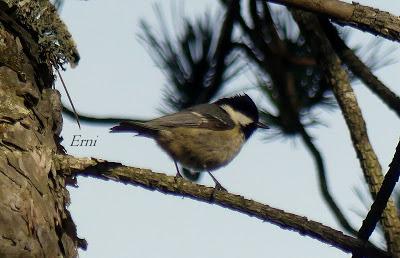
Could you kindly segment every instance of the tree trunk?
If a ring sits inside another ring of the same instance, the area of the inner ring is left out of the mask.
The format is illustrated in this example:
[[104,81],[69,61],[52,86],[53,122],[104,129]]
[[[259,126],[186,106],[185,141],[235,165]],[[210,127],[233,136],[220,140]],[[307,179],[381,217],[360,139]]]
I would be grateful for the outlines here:
[[15,25],[11,17],[0,9],[0,65],[0,257],[76,257],[79,240],[76,236],[75,226],[66,207],[69,203],[69,194],[65,186],[65,178],[57,174],[53,162],[53,155],[59,151],[57,140],[62,126],[60,95],[58,91],[51,89],[53,78],[51,66],[38,63],[39,57],[31,55],[34,47],[21,37],[24,28],[16,30]]

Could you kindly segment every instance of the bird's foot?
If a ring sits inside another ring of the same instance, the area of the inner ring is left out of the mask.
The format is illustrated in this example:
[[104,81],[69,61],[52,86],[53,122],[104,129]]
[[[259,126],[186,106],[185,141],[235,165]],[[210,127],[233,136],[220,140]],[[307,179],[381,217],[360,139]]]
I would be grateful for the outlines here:
[[178,180],[183,179],[183,177],[178,171],[174,178],[175,183],[178,183]]
[[220,192],[227,192],[227,191],[220,183],[216,182],[211,195],[209,201],[212,202],[214,201],[217,193]]
[[227,192],[227,190],[218,182],[216,182],[214,189],[214,191],[222,191]]
[[211,173],[212,172],[207,171],[210,176],[214,182],[215,183],[214,192],[217,191],[223,191],[227,192],[227,191],[218,181]]
[[180,172],[176,161],[174,159],[174,162],[177,173],[175,176],[175,182],[176,180],[176,179],[180,178],[184,178],[183,177]]

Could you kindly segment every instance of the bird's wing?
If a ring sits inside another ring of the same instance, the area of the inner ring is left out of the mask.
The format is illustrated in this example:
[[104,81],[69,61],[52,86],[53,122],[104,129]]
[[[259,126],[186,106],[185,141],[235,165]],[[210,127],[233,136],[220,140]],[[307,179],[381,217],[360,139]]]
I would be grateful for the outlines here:
[[189,127],[206,128],[216,130],[225,130],[233,128],[234,123],[226,112],[217,105],[213,104],[203,104],[172,114],[168,115],[149,121],[145,123],[147,126],[155,128],[170,127]]

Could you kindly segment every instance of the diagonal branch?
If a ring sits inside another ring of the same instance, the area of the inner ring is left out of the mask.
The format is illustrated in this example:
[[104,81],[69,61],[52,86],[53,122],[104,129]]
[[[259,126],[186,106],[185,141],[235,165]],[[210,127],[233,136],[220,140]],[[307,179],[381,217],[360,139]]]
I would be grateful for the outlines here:
[[[331,86],[335,96],[338,102],[350,132],[351,138],[366,180],[369,186],[372,197],[375,199],[383,180],[382,170],[377,157],[371,145],[369,140],[365,123],[354,93],[351,87],[346,71],[342,68],[340,60],[334,51],[330,43],[322,29],[316,16],[312,14],[298,10],[292,10],[294,17],[305,37],[310,42],[317,57],[319,64],[324,71],[327,83]],[[393,200],[389,200],[386,208],[383,214],[382,221],[388,248],[394,257],[400,257],[400,241],[399,237],[400,223]]]
[[[397,182],[398,182],[400,174],[400,141],[396,147],[396,151],[390,166],[389,170],[385,176],[382,186],[376,197],[376,198],[361,227],[358,233],[358,238],[366,242],[374,230],[383,212]],[[358,254],[355,257],[358,255],[358,257],[363,257]]]
[[375,35],[378,35],[394,41],[400,41],[400,21],[399,17],[384,11],[370,7],[361,5],[357,3],[348,3],[337,0],[269,0],[267,1],[285,5],[289,7],[294,7],[324,15],[332,19],[342,25],[349,25],[361,30],[369,32]]
[[56,170],[62,173],[66,176],[88,176],[105,180],[109,180],[142,187],[149,190],[155,190],[167,194],[192,198],[192,199],[212,204],[216,204],[223,207],[249,215],[276,225],[284,229],[296,231],[302,235],[306,235],[328,244],[332,245],[345,252],[359,252],[368,257],[389,257],[387,253],[369,244],[350,236],[348,236],[339,231],[303,217],[274,208],[229,192],[217,191],[212,188],[196,184],[184,179],[153,172],[150,170],[124,166],[118,163],[109,162],[93,158],[76,158],[72,156],[64,155],[55,155],[54,162]]
[[352,72],[356,76],[374,93],[379,96],[382,101],[400,117],[400,98],[392,91],[372,73],[371,69],[361,61],[359,57],[355,54],[353,50],[349,48],[346,44],[340,37],[335,27],[326,19],[319,18],[322,26],[328,37],[331,42],[333,47],[339,56]]

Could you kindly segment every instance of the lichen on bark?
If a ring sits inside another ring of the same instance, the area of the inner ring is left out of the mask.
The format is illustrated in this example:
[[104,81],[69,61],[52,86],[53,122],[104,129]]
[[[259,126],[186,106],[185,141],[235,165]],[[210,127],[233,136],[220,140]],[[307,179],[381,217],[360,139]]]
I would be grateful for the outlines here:
[[14,10],[10,14],[14,21],[23,26],[25,30],[31,31],[38,46],[39,54],[43,62],[48,63],[51,61],[57,64],[63,64],[68,62],[72,65],[76,65],[79,60],[79,55],[72,37],[67,28],[60,18],[54,6],[47,0],[0,0],[0,8],[3,4],[3,9]]

